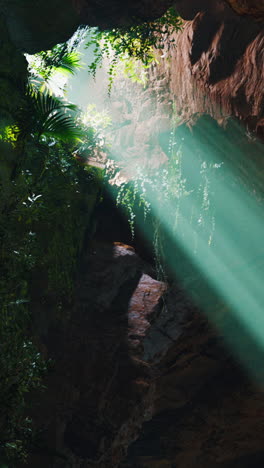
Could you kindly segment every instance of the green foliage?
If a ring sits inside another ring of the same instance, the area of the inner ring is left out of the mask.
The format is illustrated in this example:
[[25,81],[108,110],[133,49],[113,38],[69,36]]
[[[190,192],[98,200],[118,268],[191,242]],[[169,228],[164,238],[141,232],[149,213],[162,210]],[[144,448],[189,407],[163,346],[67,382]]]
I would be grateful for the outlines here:
[[50,153],[40,180],[37,185],[37,193],[41,194],[37,216],[32,222],[32,227],[39,237],[39,241],[42,252],[42,257],[39,263],[39,268],[46,275],[47,289],[49,293],[55,295],[54,302],[71,302],[79,257],[83,243],[84,235],[99,194],[100,174],[91,168],[80,165],[77,160],[72,158],[69,154],[69,149],[64,145],[57,145],[50,149]]
[[[119,188],[116,200],[117,206],[121,206],[127,214],[132,236],[134,238],[135,230],[135,220],[136,216],[135,212],[138,207],[142,212],[145,220],[152,210],[152,200],[155,199],[155,203],[162,211],[167,210],[169,205],[178,201],[181,197],[189,195],[185,185],[186,180],[182,178],[181,163],[182,154],[180,149],[173,148],[173,152],[167,164],[160,168],[155,169],[148,172],[140,167],[136,167],[133,176],[127,181],[122,183]],[[158,218],[158,213],[155,214]]]
[[31,297],[32,291],[37,290],[39,298],[44,305],[47,300],[52,305],[54,315],[59,314],[63,317],[63,311],[66,305],[72,302],[76,273],[85,232],[90,221],[92,212],[100,194],[98,175],[93,169],[83,167],[69,153],[69,145],[58,143],[47,148],[41,164],[34,164],[35,151],[33,145],[27,147],[27,151],[22,170],[13,182],[13,191],[1,216],[0,229],[1,249],[0,254],[1,274],[0,289],[1,301],[0,324],[0,399],[1,403],[0,430],[0,447],[3,454],[8,460],[25,459],[31,435],[30,425],[26,423],[25,402],[26,393],[36,387],[41,388],[41,376],[46,367],[31,336],[30,323]]
[[81,112],[77,118],[76,122],[81,131],[83,135],[82,140],[78,146],[78,154],[86,158],[92,156],[100,158],[100,153],[104,153],[106,151],[105,132],[107,128],[111,126],[111,119],[109,115],[108,111],[103,111],[99,112],[94,104],[87,105],[86,112]]
[[[148,74],[147,70],[148,70],[150,65],[145,65],[140,61],[133,58],[126,56],[122,56],[119,60],[116,71],[117,71],[117,74],[122,74],[133,82],[138,83],[146,87],[148,80]],[[153,61],[156,61],[155,56]]]
[[[25,398],[28,391],[34,388],[41,388],[41,378],[46,366],[30,336],[29,327],[30,320],[29,305],[29,284],[30,272],[35,264],[34,247],[35,239],[27,225],[22,226],[18,220],[16,210],[2,211],[0,226],[1,251],[0,256],[1,271],[0,282],[0,344],[1,348],[0,359],[0,399],[1,403],[0,430],[0,460],[7,459],[11,461],[18,459],[26,459],[27,452],[26,448],[31,432],[30,422],[24,413],[25,405]],[[17,195],[13,193],[13,200]],[[16,185],[13,192],[17,191]]]
[[[213,174],[222,165],[209,163],[197,156],[198,172],[195,178],[183,170],[186,159],[176,136],[175,117],[172,117],[172,129],[169,140],[168,155],[168,162],[158,169],[149,169],[137,167],[127,181],[122,183],[117,189],[116,204],[124,210],[130,226],[132,238],[134,238],[136,222],[144,225],[144,229],[152,243],[155,259],[157,275],[159,279],[166,280],[166,269],[164,265],[165,257],[165,246],[169,241],[168,236],[174,236],[184,239],[186,223],[191,227],[194,256],[199,249],[198,238],[203,237],[210,247],[213,240],[215,225],[214,207],[213,200],[214,194],[210,182]],[[108,173],[111,179],[118,168],[109,165]]]
[[104,130],[111,125],[111,117],[109,116],[109,112],[105,110],[101,111],[98,111],[95,104],[89,104],[86,109],[86,111],[81,113],[80,119],[84,126],[85,124],[85,128],[91,128],[95,130],[100,133]]
[[72,111],[76,111],[76,106],[62,101],[63,100],[53,96],[48,93],[43,93],[37,89],[29,85],[26,91],[25,98],[25,102],[23,108],[18,110],[16,117],[17,122],[18,136],[19,140],[25,140],[29,138],[33,138],[39,141],[43,138],[51,137],[57,139],[65,141],[69,140],[71,141],[80,138],[81,134],[80,130],[77,128]]
[[72,39],[66,43],[58,44],[48,51],[42,51],[32,56],[27,55],[29,63],[29,70],[31,75],[31,79],[40,78],[45,81],[48,81],[54,73],[59,72],[73,74],[82,66],[81,64],[80,55],[76,50],[78,46],[83,40],[84,30],[79,29],[74,35]]
[[54,46],[51,50],[40,52],[34,55],[25,54],[29,65],[29,77],[31,84],[42,92],[45,91],[51,94],[55,94],[64,95],[67,81],[67,75],[72,75],[82,68],[81,57],[80,53],[76,49],[82,41],[85,30],[83,29],[77,31],[72,38],[68,42]]
[[[33,78],[43,78],[41,79],[47,81],[57,72],[68,74],[74,74],[77,70],[81,68],[81,64],[80,55],[78,52],[74,51],[69,52],[65,50],[64,45],[61,46],[55,46],[55,48],[49,51],[41,52],[35,55],[34,55],[32,59],[28,58],[30,62],[30,68]],[[58,48],[60,48],[60,52],[56,52]]]
[[70,74],[74,75],[75,74],[77,70],[81,68],[80,55],[78,52],[74,51],[68,53],[62,57],[60,64],[56,67],[56,71],[58,71],[65,74]]
[[1,164],[0,237],[1,246],[0,253],[0,446],[0,463],[15,467],[19,460],[25,461],[33,437],[31,421],[27,417],[26,395],[34,388],[42,389],[42,376],[47,367],[38,350],[38,344],[31,327],[32,313],[37,321],[37,312],[34,308],[33,295],[37,293],[37,301],[52,304],[53,316],[63,318],[64,308],[72,302],[76,273],[83,241],[88,227],[92,231],[91,218],[93,210],[100,197],[101,172],[82,164],[74,157],[81,145],[86,145],[91,153],[97,150],[98,142],[97,130],[91,129],[87,124],[82,126],[78,120],[78,111],[75,106],[63,100],[42,92],[31,84],[26,88],[23,105],[17,109],[15,123],[0,130]]
[[[89,71],[95,76],[97,68],[101,65],[103,57],[107,57],[110,61],[109,70],[109,93],[111,90],[114,77],[117,71],[117,65],[120,60],[126,61],[130,61],[129,67],[132,67],[131,63],[140,61],[146,69],[157,60],[155,56],[155,49],[163,49],[165,42],[173,44],[175,39],[170,35],[181,28],[182,22],[173,6],[164,14],[164,16],[152,22],[146,22],[139,24],[135,19],[129,28],[116,28],[109,31],[101,31],[96,28],[91,29],[91,36],[89,40],[86,44],[86,47],[94,46],[94,60],[89,66]],[[136,75],[133,70],[133,76],[136,77]]]

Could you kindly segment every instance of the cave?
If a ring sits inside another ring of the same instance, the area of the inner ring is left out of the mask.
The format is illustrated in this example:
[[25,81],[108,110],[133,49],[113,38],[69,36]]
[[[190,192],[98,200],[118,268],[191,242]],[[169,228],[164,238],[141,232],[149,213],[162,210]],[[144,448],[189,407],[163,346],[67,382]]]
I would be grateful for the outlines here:
[[259,468],[264,466],[264,315],[263,262],[264,68],[264,0],[153,0],[133,1],[41,0],[1,0],[0,5],[1,42],[0,107],[0,239],[0,297],[0,468]]

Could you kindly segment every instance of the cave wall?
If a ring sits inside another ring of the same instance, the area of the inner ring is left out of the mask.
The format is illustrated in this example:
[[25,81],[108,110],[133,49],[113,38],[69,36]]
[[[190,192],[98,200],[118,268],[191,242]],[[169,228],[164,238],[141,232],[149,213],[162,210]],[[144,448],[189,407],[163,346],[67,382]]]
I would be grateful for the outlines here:
[[262,0],[227,0],[231,7],[239,14],[245,15],[249,15],[255,18],[260,21],[264,19],[264,1]]
[[0,58],[1,62],[0,79],[0,94],[1,98],[0,103],[0,119],[1,125],[8,125],[13,123],[13,115],[23,98],[24,87],[27,76],[27,63],[25,58],[17,49],[11,39],[5,22],[0,15]]
[[166,1],[156,0],[152,1],[148,0],[124,3],[120,0],[113,0],[109,2],[101,2],[97,0],[90,2],[86,0],[37,0],[27,0],[22,3],[18,0],[0,0],[0,13],[7,25],[12,40],[18,49],[29,53],[33,53],[50,48],[57,43],[67,41],[79,25],[97,26],[104,29],[120,25],[122,26],[131,24],[131,18],[141,21],[158,18],[173,4],[185,20],[190,20],[199,12],[204,11],[221,10],[228,2],[236,13],[254,17],[259,20],[263,19],[264,4],[262,0],[216,0],[212,1],[206,0],[187,0]]
[[120,0],[115,0],[103,2],[96,0],[91,2],[86,0],[38,0],[37,2],[33,0],[27,0],[23,2],[16,0],[1,0],[0,5],[0,15],[4,18],[12,40],[18,49],[24,52],[33,53],[50,48],[58,43],[64,42],[69,39],[79,26],[86,25],[99,27],[103,29],[111,28],[117,26],[122,26],[131,25],[131,18],[141,21],[156,18],[161,16],[171,4],[171,0],[161,1],[157,0],[153,1],[146,0],[142,2],[138,0],[129,3],[125,3]]
[[[170,293],[170,314],[164,316],[160,297],[167,286],[151,277],[150,268],[141,262],[129,246],[95,243],[86,251],[77,291],[77,299],[74,310],[67,310],[63,321],[55,321],[39,334],[44,352],[54,359],[55,367],[47,380],[48,389],[42,397],[37,396],[33,411],[38,414],[36,423],[44,438],[44,447],[37,449],[28,466],[42,466],[82,468],[96,466],[101,468],[134,467],[235,468],[263,466],[263,392],[249,382],[223,347],[222,341],[210,327],[207,321],[176,286]],[[153,153],[158,164],[166,160],[166,153],[159,140],[159,133],[169,133],[175,101],[180,124],[194,125],[193,134],[199,127],[198,117],[207,114],[224,127],[230,117],[235,117],[253,136],[240,152],[245,159],[255,151],[254,136],[263,136],[263,29],[261,24],[248,17],[240,17],[223,1],[187,2],[183,0],[175,3],[186,21],[184,30],[176,36],[176,48],[165,51],[160,67],[151,68],[148,89],[135,92],[135,87],[121,90],[129,102],[124,106],[116,93],[111,106],[115,112],[117,128],[125,117],[126,125],[116,130],[116,152],[124,143],[133,157],[138,156],[145,144],[147,164],[151,164]],[[17,89],[16,80],[26,78],[26,63],[17,49],[32,52],[48,47],[69,37],[79,23],[99,24],[103,27],[116,24],[116,17],[123,25],[135,13],[143,18],[160,14],[168,5],[150,2],[125,4],[116,2],[106,7],[100,3],[72,2],[9,2],[2,0],[0,6],[3,23],[3,48],[6,64],[6,73],[3,66],[1,96],[13,96],[6,104],[1,98],[3,115],[12,120],[12,106],[23,98],[23,87]],[[235,10],[261,18],[261,3],[247,2],[247,7],[240,8],[242,2],[229,0]],[[256,149],[256,161],[261,155],[261,150]],[[128,457],[122,462],[130,445]]]
[[[248,130],[254,132],[263,138],[264,117],[263,112],[263,99],[264,63],[263,50],[264,44],[263,25],[247,17],[241,17],[234,13],[226,3],[222,1],[211,2],[211,7],[204,7],[201,12],[191,11],[186,12],[186,6],[182,12],[188,19],[185,24],[183,31],[175,36],[176,46],[172,46],[165,51],[165,56],[161,61],[161,69],[167,77],[169,87],[174,98],[180,119],[184,122],[192,122],[200,115],[209,114],[221,124],[225,123],[230,116],[235,117],[242,122]],[[153,74],[160,73],[157,67]]]

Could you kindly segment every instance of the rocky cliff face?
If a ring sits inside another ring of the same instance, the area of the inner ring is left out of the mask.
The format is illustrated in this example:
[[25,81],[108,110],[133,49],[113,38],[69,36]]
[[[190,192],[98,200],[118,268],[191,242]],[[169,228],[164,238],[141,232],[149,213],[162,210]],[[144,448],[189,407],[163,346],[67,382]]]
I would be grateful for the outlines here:
[[96,466],[102,468],[117,467],[125,455],[128,445],[137,438],[142,424],[152,416],[155,391],[155,367],[150,365],[150,360],[145,354],[151,354],[151,345],[143,343],[154,316],[159,315],[163,306],[160,299],[166,288],[165,284],[150,277],[151,271],[136,255],[133,248],[119,243],[102,243],[95,242],[89,249],[83,262],[77,294],[76,305],[72,311],[64,311],[64,318],[51,321],[46,327],[40,326],[39,312],[36,316],[36,324],[45,352],[55,361],[55,368],[47,383],[47,390],[38,402],[40,406],[37,417],[39,430],[42,435],[42,445],[47,448],[44,459],[42,451],[30,460],[30,466],[41,466],[65,467],[65,459],[71,468]]
[[132,247],[120,243],[96,242],[91,245],[84,258],[75,308],[71,311],[63,311],[63,320],[56,318],[46,328],[40,327],[40,335],[45,351],[55,361],[55,367],[48,378],[46,391],[38,396],[33,407],[41,440],[29,462],[29,467],[78,468],[98,467],[103,468],[170,468],[176,466],[182,468],[260,468],[264,461],[263,446],[264,392],[250,383],[225,349],[222,337],[216,333],[178,285],[174,284],[169,288],[163,283],[154,279],[152,270],[135,253]]
[[236,117],[244,123],[249,130],[263,137],[263,88],[262,84],[264,79],[263,52],[264,39],[262,26],[249,18],[239,17],[222,2],[215,2],[218,8],[214,10],[205,10],[196,14],[193,20],[186,22],[183,32],[176,36],[176,47],[166,51],[161,67],[165,71],[179,114],[183,121],[194,121],[198,115],[209,114],[222,124],[231,116]]
[[228,2],[234,10],[235,11],[239,14],[246,15],[250,15],[254,17],[259,20],[263,20],[264,18],[264,1],[262,0],[227,0]]

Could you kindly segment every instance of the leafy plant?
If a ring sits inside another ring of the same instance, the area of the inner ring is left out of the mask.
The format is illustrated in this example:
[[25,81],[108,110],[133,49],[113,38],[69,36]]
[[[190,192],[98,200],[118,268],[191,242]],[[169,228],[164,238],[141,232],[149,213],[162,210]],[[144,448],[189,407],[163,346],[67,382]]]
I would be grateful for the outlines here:
[[38,300],[52,304],[54,316],[60,316],[62,321],[65,307],[72,302],[77,268],[85,234],[88,226],[92,229],[91,217],[94,207],[100,198],[100,173],[92,168],[84,167],[72,156],[70,143],[57,142],[51,146],[46,143],[46,151],[37,155],[42,159],[41,164],[35,164],[36,148],[34,140],[31,145],[26,145],[25,154],[20,166],[20,171],[12,182],[13,190],[1,214],[0,229],[1,250],[0,255],[0,402],[1,409],[0,424],[0,459],[6,459],[16,466],[16,459],[26,459],[31,437],[31,424],[26,422],[27,418],[25,396],[34,388],[41,388],[41,378],[46,366],[37,349],[37,342],[32,336],[35,332],[30,328],[32,307],[32,292],[40,289]]
[[72,301],[77,268],[84,237],[88,227],[92,231],[91,215],[100,197],[100,171],[80,164],[74,155],[79,147],[86,142],[91,152],[96,150],[98,141],[95,130],[87,131],[88,127],[82,128],[77,118],[78,114],[76,107],[62,99],[43,92],[31,83],[25,90],[23,105],[17,109],[15,124],[2,129],[0,133],[1,155],[1,169],[6,168],[4,178],[1,174],[0,233],[0,381],[0,464],[6,464],[9,468],[17,465],[18,461],[26,461],[32,438],[32,425],[27,415],[26,394],[35,388],[42,389],[42,376],[46,371],[47,365],[39,353],[37,340],[31,327],[32,313],[37,314],[32,301],[32,294],[41,286],[40,300],[44,303],[48,300],[53,306],[53,313],[63,319],[64,308]]
[[[153,246],[157,275],[159,279],[166,280],[166,269],[165,264],[168,253],[166,249],[170,236],[176,236],[180,238],[185,238],[186,221],[189,225],[193,243],[192,246],[194,255],[199,251],[199,238],[203,239],[210,246],[213,242],[215,226],[214,201],[214,193],[211,182],[213,174],[220,168],[222,164],[214,164],[203,159],[197,154],[198,173],[196,178],[187,175],[183,169],[184,155],[177,138],[174,118],[173,127],[170,135],[168,149],[168,162],[158,169],[148,170],[137,167],[129,179],[121,183],[117,189],[116,204],[122,208],[126,214],[131,231],[132,239],[135,235],[135,223],[139,220],[144,224],[144,230],[149,236]],[[119,169],[110,167],[109,173],[113,178],[113,172]]]
[[[0,459],[5,459],[12,462],[18,458],[25,460],[27,456],[27,446],[31,433],[31,425],[25,413],[25,398],[28,391],[34,388],[42,389],[41,377],[46,370],[47,365],[41,356],[30,333],[29,286],[31,270],[36,266],[35,238],[28,225],[19,221],[17,209],[1,212],[0,233],[1,244],[0,259],[0,340],[0,397],[1,405],[0,428]],[[13,186],[12,200],[15,201],[21,189],[21,182]]]
[[53,96],[48,93],[43,93],[37,89],[29,85],[26,91],[25,98],[25,104],[22,109],[19,109],[17,113],[17,128],[18,138],[24,140],[30,137],[40,141],[43,136],[45,138],[50,137],[65,141],[78,139],[81,135],[79,130],[76,126],[75,120],[71,112],[77,110],[76,106],[65,102],[61,99]]
[[110,62],[108,74],[109,76],[109,92],[111,91],[113,80],[117,70],[117,65],[120,60],[124,61],[133,59],[142,63],[144,67],[148,68],[152,63],[157,61],[155,54],[155,49],[163,49],[165,42],[173,44],[175,40],[170,34],[181,29],[182,22],[173,6],[162,17],[152,22],[145,22],[140,24],[134,19],[133,24],[127,28],[115,28],[109,31],[101,31],[97,28],[92,28],[90,38],[85,47],[94,46],[94,59],[87,69],[95,76],[97,68],[101,66],[103,57],[107,57]]
[[[185,186],[186,181],[182,175],[181,165],[182,153],[180,148],[176,148],[172,145],[170,157],[167,164],[157,169],[147,171],[139,166],[136,167],[133,175],[119,186],[116,201],[117,206],[121,206],[127,214],[131,230],[132,238],[134,237],[135,229],[136,208],[142,209],[144,221],[152,211],[153,200],[155,200],[155,210],[164,211],[168,211],[172,202],[176,208],[178,201],[182,197],[190,195]],[[156,213],[155,217],[158,217],[158,213]]]
[[47,82],[55,72],[59,72],[73,74],[82,66],[80,54],[77,52],[77,48],[84,38],[86,31],[85,29],[79,29],[74,35],[71,40],[67,41],[66,43],[58,44],[48,51],[42,51],[32,56],[26,55],[29,63],[29,71],[31,76],[31,80],[35,78],[40,78]]
[[67,81],[67,75],[72,75],[82,68],[81,55],[77,49],[83,39],[86,30],[84,28],[77,31],[70,40],[65,43],[56,45],[50,50],[40,52],[34,55],[25,54],[29,65],[29,79],[31,84],[42,92],[45,91],[52,94],[64,96],[65,92],[65,88]]

